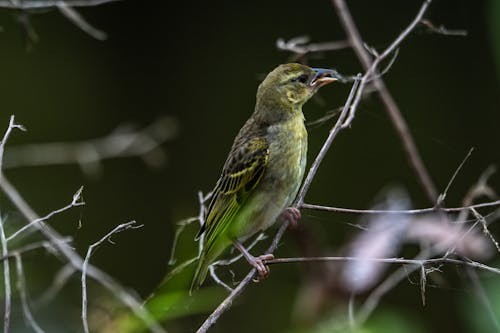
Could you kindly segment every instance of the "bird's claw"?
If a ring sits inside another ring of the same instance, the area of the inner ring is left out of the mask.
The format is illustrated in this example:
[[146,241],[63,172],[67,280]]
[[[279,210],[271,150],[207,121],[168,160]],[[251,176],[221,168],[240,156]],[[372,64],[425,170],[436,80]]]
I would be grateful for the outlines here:
[[287,207],[282,213],[282,217],[290,223],[290,227],[293,228],[297,227],[298,223],[298,222],[301,218],[301,214],[300,210],[294,207]]
[[252,266],[257,270],[257,276],[252,280],[255,282],[259,282],[268,277],[270,272],[269,268],[265,263],[266,260],[271,260],[275,257],[271,254],[265,254],[258,257],[254,257],[252,261],[251,262]]

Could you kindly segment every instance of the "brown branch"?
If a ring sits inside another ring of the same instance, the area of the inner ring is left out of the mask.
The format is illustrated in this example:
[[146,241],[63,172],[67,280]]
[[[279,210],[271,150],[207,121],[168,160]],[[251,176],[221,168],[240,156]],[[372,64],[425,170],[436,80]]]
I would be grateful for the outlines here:
[[344,0],[331,0],[337,11],[341,23],[353,48],[363,67],[368,73],[375,74],[373,78],[373,83],[399,136],[403,142],[403,146],[412,167],[416,173],[420,182],[423,187],[428,198],[432,203],[436,203],[438,196],[438,192],[424,164],[408,127],[395,101],[385,85],[384,81],[376,75],[376,68],[382,59],[395,49],[411,32],[421,20],[432,0],[425,0],[416,16],[410,24],[379,57],[372,61],[371,57],[363,45],[363,41]]

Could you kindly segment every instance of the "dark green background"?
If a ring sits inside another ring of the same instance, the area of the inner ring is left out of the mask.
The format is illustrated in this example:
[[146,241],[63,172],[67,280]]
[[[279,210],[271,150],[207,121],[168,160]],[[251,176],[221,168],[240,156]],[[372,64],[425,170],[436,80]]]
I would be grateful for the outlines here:
[[[152,291],[165,273],[176,220],[197,214],[197,190],[209,191],[214,184],[235,134],[253,110],[255,91],[263,76],[291,55],[276,49],[275,40],[307,34],[315,42],[344,39],[343,31],[329,1],[221,1],[203,2],[125,1],[80,11],[91,23],[108,33],[109,39],[103,42],[91,39],[54,10],[29,16],[40,40],[27,51],[14,12],[0,11],[0,126],[5,128],[12,113],[29,131],[12,135],[9,146],[25,143],[84,140],[106,134],[121,123],[130,122],[145,125],[164,115],[175,116],[181,129],[178,137],[162,147],[170,157],[166,166],[152,170],[136,158],[107,161],[99,177],[86,177],[77,166],[40,167],[11,170],[5,173],[41,215],[66,204],[80,185],[85,185],[84,198],[87,204],[50,222],[60,232],[74,236],[76,249],[84,255],[87,246],[118,224],[134,219],[145,227],[113,237],[118,245],[101,247],[93,258],[94,263],[145,297]],[[424,160],[438,188],[442,190],[471,146],[477,148],[449,192],[446,204],[455,207],[486,166],[500,162],[500,152],[498,148],[500,48],[500,2],[492,1],[435,1],[425,17],[451,29],[467,29],[468,37],[434,35],[421,27],[403,43],[396,62],[384,79],[408,122]],[[400,184],[407,188],[416,208],[429,206],[379,100],[373,94],[364,100],[351,129],[344,131],[335,141],[308,193],[306,202],[356,208],[367,208],[379,191],[389,185]],[[290,309],[304,273],[295,266],[274,267],[270,280],[249,289],[232,310],[221,319],[214,332],[286,331],[292,324]],[[420,322],[424,332],[470,332],[462,307],[470,288],[451,267],[445,271],[451,287],[429,290],[427,306],[421,307],[418,287],[405,281],[385,299],[380,307]],[[347,1],[366,43],[382,51],[413,18],[421,1],[356,1]],[[346,224],[357,222],[358,216],[337,216],[307,211],[301,223],[310,225],[325,246],[333,249],[345,243],[356,230]],[[344,103],[349,87],[338,84],[327,88],[304,108],[309,121]],[[362,71],[351,49],[311,56],[308,62],[316,67],[333,67],[348,75]],[[58,264],[45,255],[32,255],[25,260],[33,263],[32,293],[40,292]],[[78,278],[74,279],[59,301],[72,330],[78,330],[79,300]],[[316,155],[332,123],[310,129],[310,161]],[[205,316],[201,315],[170,323],[171,332],[193,331]],[[277,256],[298,254],[293,237],[285,237]],[[189,242],[196,231],[194,227],[181,239],[184,256],[194,253],[197,244]],[[2,195],[0,208],[15,220],[15,213]],[[36,270],[38,262],[51,269]],[[493,184],[500,188],[499,177],[493,177]],[[83,227],[76,229],[80,217]],[[238,274],[246,271],[242,264]]]

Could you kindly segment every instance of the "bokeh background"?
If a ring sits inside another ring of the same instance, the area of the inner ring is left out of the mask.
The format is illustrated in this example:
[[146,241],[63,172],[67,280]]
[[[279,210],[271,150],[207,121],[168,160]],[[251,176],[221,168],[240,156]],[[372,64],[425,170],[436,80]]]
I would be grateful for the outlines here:
[[[27,46],[15,11],[0,10],[0,128],[6,128],[11,113],[29,130],[11,137],[6,154],[18,145],[59,141],[75,142],[103,136],[126,122],[142,127],[168,115],[176,123],[177,135],[160,147],[168,155],[165,164],[152,168],[139,158],[105,160],[98,174],[87,175],[78,165],[29,167],[8,169],[5,173],[41,216],[68,203],[79,186],[83,185],[86,205],[55,218],[49,223],[62,233],[74,237],[77,250],[84,255],[88,246],[118,224],[135,219],[145,227],[113,237],[117,245],[106,245],[99,249],[91,261],[145,298],[152,292],[165,274],[177,221],[198,214],[197,191],[211,191],[235,134],[253,110],[256,89],[265,74],[292,55],[276,49],[276,39],[307,35],[315,42],[345,39],[343,32],[330,1],[269,1],[161,2],[128,0],[79,10],[86,19],[109,35],[106,41],[92,39],[54,10],[30,13],[30,21],[40,40]],[[476,150],[455,181],[445,202],[449,206],[459,206],[466,191],[489,165],[500,163],[498,128],[500,121],[500,1],[434,1],[426,16],[435,24],[468,31],[467,37],[436,35],[421,26],[402,45],[397,60],[384,79],[406,118],[433,179],[442,191],[471,146]],[[337,138],[322,165],[307,196],[306,202],[344,207],[367,208],[385,187],[396,184],[407,188],[415,208],[430,206],[407,161],[400,143],[377,97],[369,95],[363,102],[352,127]],[[389,293],[367,325],[366,332],[490,332],[480,304],[460,270],[450,266],[443,271],[441,283],[428,290],[426,307],[421,305],[417,275],[413,276]],[[299,324],[294,318],[297,296],[310,272],[299,265],[275,266],[269,280],[250,287],[218,322],[213,332],[328,332],[328,324],[338,309],[345,309],[345,298],[332,296],[331,309],[319,315],[313,323]],[[365,42],[379,50],[385,48],[415,15],[422,1],[351,1],[347,1]],[[80,286],[77,275],[49,305],[35,310],[36,316],[48,332],[80,332]],[[358,221],[360,216],[327,214],[306,211],[301,222],[306,224],[321,248],[335,250],[348,241],[357,230],[349,225]],[[175,305],[166,326],[170,332],[193,332],[226,292],[217,286],[197,305]],[[24,257],[31,294],[36,299],[50,283],[60,263],[41,252]],[[350,86],[339,84],[327,87],[304,108],[307,120],[314,120],[344,103]],[[354,74],[362,70],[351,49],[314,54],[307,61],[315,67],[333,67],[343,73]],[[315,156],[333,124],[332,120],[310,128],[309,160]],[[198,227],[190,226],[179,240],[178,262],[193,256],[198,245],[192,241]],[[500,317],[499,277],[485,276],[483,282]],[[301,255],[295,236],[287,233],[276,255],[280,256]],[[23,221],[2,194],[0,208],[14,227]],[[91,285],[91,306],[98,309],[110,297],[96,285]],[[172,283],[172,292],[185,289],[193,272],[189,269]],[[28,331],[17,308],[15,332]],[[247,272],[245,263],[235,264],[236,280]],[[491,184],[500,190],[500,177],[494,175]]]

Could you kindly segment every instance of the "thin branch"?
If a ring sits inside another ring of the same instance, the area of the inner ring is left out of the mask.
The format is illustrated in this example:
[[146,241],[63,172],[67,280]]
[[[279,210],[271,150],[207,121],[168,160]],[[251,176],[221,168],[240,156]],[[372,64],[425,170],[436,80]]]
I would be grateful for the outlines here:
[[43,333],[44,331],[38,324],[35,320],[31,312],[29,305],[29,299],[28,297],[24,271],[22,261],[21,255],[18,253],[16,253],[15,256],[17,276],[18,277],[17,281],[17,285],[21,301],[23,312],[26,319],[30,327],[37,333]]
[[83,16],[78,13],[75,9],[70,6],[73,6],[63,1],[61,1],[55,5],[60,12],[65,17],[76,26],[89,35],[94,38],[101,41],[107,39],[107,34],[100,30],[95,28],[83,18]]
[[[45,241],[34,242],[22,247],[12,251],[9,251],[7,255],[5,256],[0,256],[0,261],[4,261],[11,258],[15,258],[16,255],[20,255],[29,252],[43,248],[48,249],[52,249],[54,244],[50,241],[45,240]],[[72,241],[71,237],[68,237],[61,239],[62,242],[69,243]]]
[[20,1],[4,0],[0,0],[0,8],[19,9],[25,10],[32,9],[42,9],[53,8],[57,7],[61,3],[65,3],[73,7],[86,7],[97,6],[108,3],[116,2],[122,0],[83,0],[85,1],[78,0],[72,1],[50,0],[45,1],[43,0],[26,0]]
[[137,130],[124,125],[120,126],[112,132],[104,137],[77,142],[58,142],[39,144],[29,144],[11,147],[8,157],[5,162],[4,169],[10,169],[22,167],[55,165],[76,164],[80,165],[83,171],[89,174],[95,174],[100,170],[101,162],[108,159],[132,157],[137,156],[142,157],[146,163],[152,166],[162,165],[166,159],[165,153],[160,149],[160,145],[174,138],[177,134],[177,125],[173,118],[164,117],[141,129]]
[[86,283],[87,273],[89,265],[89,261],[91,256],[97,247],[101,245],[104,242],[110,239],[111,236],[117,233],[130,229],[135,229],[141,226],[136,226],[136,221],[130,221],[130,222],[119,225],[112,230],[99,240],[90,246],[89,247],[81,269],[82,304],[82,313],[81,315],[83,323],[84,332],[89,333],[89,330],[87,316],[87,287]]
[[[87,275],[94,279],[107,289],[124,304],[131,309],[131,311],[145,323],[152,332],[156,333],[165,332],[157,323],[151,314],[142,307],[142,302],[129,292],[110,276],[96,267],[89,264]],[[83,260],[72,248],[67,245],[63,237],[47,224],[41,222],[34,225],[47,239],[53,243],[53,247],[76,269],[81,272]],[[0,187],[7,196],[22,214],[29,220],[35,220],[40,218],[22,197],[12,184],[8,181],[6,177],[0,177]]]
[[2,177],[3,163],[3,159],[5,148],[6,143],[8,139],[11,134],[12,130],[16,128],[25,131],[25,128],[21,125],[15,124],[14,119],[15,119],[14,115],[11,115],[10,118],[8,127],[4,134],[3,138],[0,142],[0,177]]
[[82,199],[81,195],[83,190],[83,186],[81,186],[73,196],[71,203],[66,206],[59,209],[51,212],[44,217],[34,220],[24,226],[11,235],[12,236],[7,237],[7,241],[10,241],[24,232],[26,236],[27,235],[36,230],[33,227],[33,225],[47,220],[56,215],[66,211],[74,207],[82,206],[86,204],[80,199]]
[[346,117],[351,107],[351,103],[356,92],[358,88],[359,82],[358,80],[355,80],[353,84],[350,92],[346,102],[344,105],[342,112],[341,112],[337,121],[331,130],[326,140],[316,158],[310,168],[306,178],[295,200],[294,207],[301,207],[304,201],[304,198],[321,163],[329,149],[332,143],[339,131],[343,129],[344,120]]
[[349,47],[351,45],[346,41],[339,41],[316,43],[309,43],[309,37],[305,36],[300,36],[291,39],[287,41],[280,37],[276,42],[276,47],[280,50],[292,52],[302,56],[303,55],[313,52],[334,51],[344,49]]
[[442,211],[443,212],[457,212],[466,211],[472,209],[488,207],[500,206],[500,200],[494,201],[481,203],[468,206],[458,207],[445,208],[433,207],[418,209],[404,210],[387,210],[365,209],[356,209],[336,207],[319,205],[303,203],[301,207],[303,209],[325,211],[342,213],[365,214],[422,214]]
[[[207,332],[210,327],[215,324],[219,317],[230,308],[234,300],[243,292],[253,279],[257,271],[255,268],[252,268],[248,274],[245,277],[219,305],[205,320],[200,327],[195,333],[203,333]],[[267,253],[273,253],[276,249],[279,243],[279,242],[288,226],[289,223],[287,219],[280,227],[272,243],[266,252]]]
[[215,271],[215,267],[217,266],[211,265],[209,267],[209,272],[211,277],[216,283],[220,285],[229,292],[232,292],[233,290],[232,288],[228,286],[225,282],[218,277]]
[[429,31],[435,33],[447,36],[457,36],[464,37],[468,35],[468,34],[467,30],[455,30],[447,29],[445,26],[441,25],[437,27],[431,21],[427,19],[423,19],[420,23],[427,27]]
[[438,196],[437,202],[436,206],[441,206],[441,205],[444,201],[446,198],[448,192],[453,182],[471,155],[474,149],[473,147],[472,147],[462,161],[458,167],[455,171],[448,183],[443,193]]
[[396,264],[402,264],[422,266],[447,263],[450,264],[462,265],[486,271],[500,275],[500,268],[493,267],[474,261],[468,261],[451,258],[444,256],[439,258],[425,259],[388,258],[370,258],[348,257],[340,257],[323,256],[319,257],[301,257],[279,258],[269,260],[265,260],[267,265],[290,263],[319,262],[336,262],[359,261],[375,262],[379,263]]
[[[4,320],[4,328],[3,332],[8,333],[9,331],[10,320],[11,308],[11,292],[10,271],[9,260],[5,259],[3,262],[4,266],[5,305]],[[9,255],[4,230],[4,220],[0,213],[0,239],[2,250],[2,256],[7,259]],[[2,141],[3,143],[6,141]]]
[[[413,138],[405,121],[395,101],[388,90],[383,80],[375,75],[373,82],[376,89],[379,93],[382,101],[395,128],[403,143],[403,146],[412,167],[416,173],[430,201],[434,204],[437,198],[437,190],[421,158]],[[408,26],[381,55],[373,62],[368,52],[363,45],[363,41],[344,0],[331,0],[336,10],[349,41],[367,74],[371,75],[376,74],[376,68],[379,62],[395,49],[402,42],[421,20],[432,0],[425,0],[415,18]],[[365,84],[361,83],[359,91],[363,90],[361,86]]]

